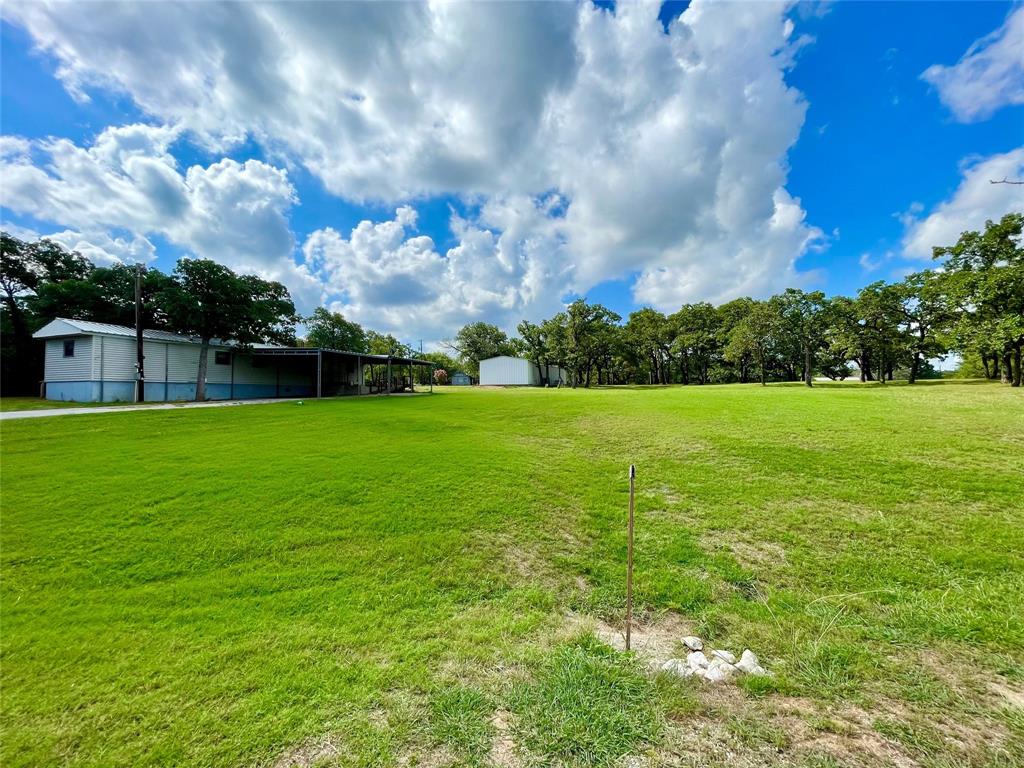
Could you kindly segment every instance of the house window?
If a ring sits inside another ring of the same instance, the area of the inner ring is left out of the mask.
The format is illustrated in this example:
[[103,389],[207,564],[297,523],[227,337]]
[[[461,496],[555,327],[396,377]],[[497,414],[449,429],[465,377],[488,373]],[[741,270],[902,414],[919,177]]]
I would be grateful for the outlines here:
[[63,343],[63,357],[74,357],[75,351],[75,339],[66,339]]
[[230,352],[226,351],[215,351],[215,364],[220,365],[231,365],[231,356]]

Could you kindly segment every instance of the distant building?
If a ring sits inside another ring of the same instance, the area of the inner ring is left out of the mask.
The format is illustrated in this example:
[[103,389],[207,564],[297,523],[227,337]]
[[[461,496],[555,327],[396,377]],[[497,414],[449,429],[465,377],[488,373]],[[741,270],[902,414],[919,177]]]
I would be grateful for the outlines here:
[[[480,385],[528,386],[542,386],[545,382],[541,381],[540,369],[531,361],[526,359],[507,356],[499,356],[480,361]],[[547,384],[551,387],[567,380],[567,376],[564,370],[554,365],[548,365],[547,370]]]
[[456,372],[451,379],[451,384],[455,386],[468,386],[473,384],[472,377],[465,373],[461,372]]
[[[434,367],[429,361],[315,348],[258,345],[246,348],[216,339],[209,344],[205,395],[212,400],[287,397],[311,397],[398,392],[412,388],[414,366]],[[90,402],[134,401],[136,385],[136,330],[130,327],[67,319],[55,319],[32,336],[45,342],[44,396],[48,400]],[[194,400],[201,345],[198,339],[165,331],[143,330],[144,401]]]

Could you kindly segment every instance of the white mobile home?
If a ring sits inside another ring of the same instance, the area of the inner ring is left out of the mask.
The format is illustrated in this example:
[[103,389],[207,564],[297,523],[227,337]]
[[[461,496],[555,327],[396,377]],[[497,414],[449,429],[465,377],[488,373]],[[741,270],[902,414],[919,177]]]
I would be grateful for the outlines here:
[[[480,385],[539,386],[543,384],[538,366],[530,360],[508,356],[499,356],[480,361]],[[552,386],[568,380],[562,369],[555,365],[548,365],[547,370],[547,383]]]
[[[314,348],[262,346],[243,348],[228,342],[212,341],[208,350],[206,396],[210,400],[288,397],[310,397],[400,391],[412,387],[412,366],[433,366],[426,361]],[[55,319],[34,334],[34,338],[45,341],[44,395],[46,399],[86,402],[134,401],[136,384],[136,332],[134,328],[79,320]],[[194,400],[201,344],[198,339],[165,331],[143,330],[144,401]],[[371,373],[369,384],[366,380],[367,368]]]

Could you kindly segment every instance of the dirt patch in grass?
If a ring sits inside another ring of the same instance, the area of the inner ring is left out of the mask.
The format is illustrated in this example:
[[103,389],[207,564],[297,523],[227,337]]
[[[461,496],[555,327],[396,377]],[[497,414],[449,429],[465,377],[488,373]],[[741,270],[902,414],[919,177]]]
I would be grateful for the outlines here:
[[917,768],[918,764],[903,748],[872,729],[869,718],[851,717],[851,713],[823,710],[810,700],[794,697],[774,696],[759,700],[747,699],[739,689],[729,686],[710,688],[700,686],[701,709],[697,715],[672,719],[660,752],[662,764],[690,766],[723,765],[751,768],[755,766],[788,766],[837,763],[848,767],[891,766],[898,768]]
[[1024,710],[1024,688],[1018,683],[1011,682],[990,669],[979,673],[981,659],[966,657],[963,652],[939,651],[933,649],[918,653],[921,665],[958,695],[969,701],[976,707],[983,710],[999,710],[1007,707]]
[[511,572],[515,573],[520,579],[537,579],[550,570],[550,564],[548,560],[535,550],[514,544],[508,544],[504,550],[504,558]]
[[[695,766],[828,766],[918,768],[948,761],[963,766],[1013,764],[1018,755],[1007,725],[999,720],[998,709],[1023,705],[1024,693],[1002,677],[979,677],[977,665],[954,655],[930,649],[914,654],[911,666],[919,666],[927,673],[920,685],[934,686],[935,696],[920,698],[916,703],[880,691],[871,703],[797,697],[774,693],[757,697],[734,685],[709,686],[693,680],[670,680],[668,684],[681,686],[695,702],[695,708],[670,714],[662,742],[654,747],[650,765]],[[680,638],[693,633],[693,624],[676,613],[665,613],[653,621],[633,625],[633,651],[654,670],[663,660],[686,655]],[[603,643],[622,652],[625,648],[624,627],[582,614],[568,614],[562,634],[591,632]],[[954,702],[970,703],[966,711]]]
[[323,737],[319,739],[308,741],[285,752],[272,764],[272,768],[311,768],[341,755],[342,751],[339,740],[334,737]]
[[[652,621],[641,623],[635,622],[631,630],[631,649],[643,660],[651,663],[660,662],[677,657],[682,653],[681,638],[694,633],[693,624],[674,613],[664,613]],[[592,631],[598,639],[617,650],[625,650],[625,626],[615,626],[597,618],[575,613],[567,614],[567,627],[570,632]]]
[[880,735],[867,732],[862,733],[844,734],[820,733],[810,738],[795,742],[794,749],[808,757],[827,755],[846,766],[861,768],[868,768],[872,766],[895,766],[895,768],[918,768],[919,763],[901,752],[897,747]]
[[733,556],[741,566],[754,570],[768,566],[772,567],[786,564],[786,553],[782,546],[771,542],[755,542],[743,540],[730,542],[728,546]]
[[1012,686],[1008,682],[997,680],[989,682],[989,690],[1006,705],[1015,708],[1024,709],[1024,692],[1021,688]]
[[543,548],[537,541],[525,541],[518,537],[508,534],[480,536],[480,541],[475,541],[469,546],[476,548],[498,547],[505,565],[505,571],[514,577],[518,582],[536,585],[558,586],[564,583],[564,574],[557,569],[556,562],[586,547],[571,529],[562,529],[545,541]]
[[512,730],[512,714],[505,710],[499,708],[491,718],[491,725],[495,734],[488,757],[488,763],[495,768],[520,768],[522,762],[517,753],[515,742],[511,734]]
[[874,719],[864,711],[853,707],[836,711],[824,711],[817,709],[809,718],[807,710],[798,715],[780,713],[777,717],[781,726],[785,728],[791,739],[791,747],[794,752],[812,754],[826,754],[847,764],[861,766],[891,765],[900,768],[915,768],[918,764],[902,747],[875,730],[872,726]]
[[853,704],[817,702],[806,698],[776,695],[751,700],[736,686],[709,687],[687,681],[680,685],[691,685],[699,698],[699,709],[695,715],[672,718],[659,753],[664,764],[751,766],[838,764],[855,768],[887,767],[912,768],[952,760],[949,764],[972,766],[1014,763],[1006,727],[994,719],[983,716],[968,720],[930,711],[917,710],[902,702],[884,699],[867,708]]
[[403,768],[445,768],[459,764],[455,756],[446,748],[442,746],[422,751],[415,751],[400,756],[397,761],[397,765]]

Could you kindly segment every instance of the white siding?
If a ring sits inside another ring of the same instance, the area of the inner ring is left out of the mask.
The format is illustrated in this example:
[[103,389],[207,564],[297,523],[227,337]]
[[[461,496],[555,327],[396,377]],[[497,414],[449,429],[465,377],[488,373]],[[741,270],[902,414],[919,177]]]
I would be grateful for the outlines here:
[[95,352],[94,375],[95,380],[116,381],[135,381],[136,348],[134,339],[114,336],[93,336],[93,343]]
[[536,385],[540,382],[537,367],[525,359],[503,356],[480,361],[480,385]]
[[93,339],[89,337],[75,337],[75,345],[74,356],[69,358],[63,357],[64,339],[55,339],[47,340],[45,350],[45,380],[50,381],[88,381],[92,379],[93,363]]
[[144,341],[144,353],[145,357],[144,364],[145,377],[148,382],[162,382],[166,380],[165,378],[167,358],[167,343],[151,341]]
[[[231,364],[221,365],[216,364],[215,359],[217,351],[224,351],[217,348],[211,347],[208,351],[207,378],[207,384],[229,384],[231,381]],[[199,370],[193,372],[192,379],[194,380]],[[196,355],[196,363],[198,367],[198,355]]]
[[[136,342],[133,337],[108,335],[75,336],[75,355],[69,359],[63,356],[64,338],[47,339],[45,343],[45,380],[55,382],[85,382],[90,381],[125,382],[135,380]],[[302,360],[282,358],[280,373],[274,360],[267,360],[256,366],[251,355],[224,347],[211,347],[208,352],[207,384],[236,385],[302,386],[314,383],[315,368],[295,370]],[[193,384],[197,377],[200,345],[195,344],[146,340],[144,344],[146,381],[150,383]],[[216,352],[226,350],[231,352],[233,364],[219,366],[216,362]],[[361,382],[357,374],[352,374],[352,384]]]
[[[146,380],[152,382],[193,383],[197,377],[200,345],[170,343],[155,341],[144,341]],[[227,384],[231,382],[231,365],[218,365],[215,361],[217,351],[223,351],[218,347],[211,347],[208,351],[207,383]],[[110,337],[104,343],[127,341],[130,353],[129,368],[130,376],[134,376],[135,341],[130,339],[118,339]],[[105,356],[108,361],[120,362],[109,354]]]
[[187,383],[195,381],[197,376],[200,346],[196,345],[180,344],[167,344],[167,380],[171,382]]

